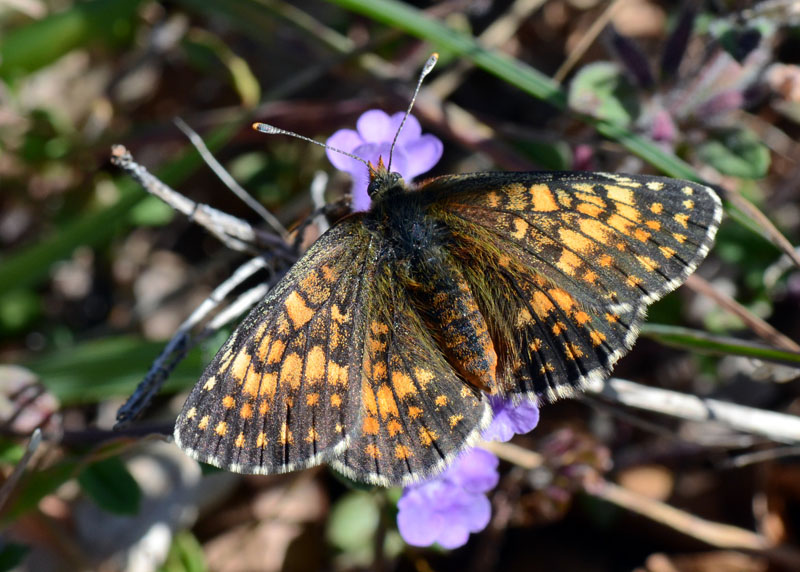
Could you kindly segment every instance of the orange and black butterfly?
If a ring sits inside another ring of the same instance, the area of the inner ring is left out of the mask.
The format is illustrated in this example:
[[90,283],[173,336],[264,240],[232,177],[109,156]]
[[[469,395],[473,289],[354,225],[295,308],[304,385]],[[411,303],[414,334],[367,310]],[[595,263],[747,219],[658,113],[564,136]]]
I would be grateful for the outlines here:
[[382,485],[407,484],[438,472],[464,448],[475,442],[491,418],[490,395],[549,401],[572,395],[605,376],[635,340],[647,306],[680,285],[707,255],[722,216],[721,201],[710,188],[690,182],[653,176],[560,172],[488,172],[438,177],[412,188],[381,164],[371,172],[371,209],[342,219],[317,240],[221,348],[190,395],[175,425],[175,441],[195,459],[237,472],[267,474],[290,471],[326,462],[355,480]]

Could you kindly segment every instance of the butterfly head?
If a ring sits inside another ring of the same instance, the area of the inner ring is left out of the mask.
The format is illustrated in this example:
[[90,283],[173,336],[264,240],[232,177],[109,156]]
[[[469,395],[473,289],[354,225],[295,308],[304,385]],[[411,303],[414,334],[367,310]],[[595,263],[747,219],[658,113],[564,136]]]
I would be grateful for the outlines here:
[[405,183],[400,173],[396,172],[390,172],[384,163],[382,157],[380,157],[377,166],[370,162],[368,166],[370,173],[370,181],[367,191],[370,198],[374,200],[390,194],[400,193],[404,191],[405,187]]

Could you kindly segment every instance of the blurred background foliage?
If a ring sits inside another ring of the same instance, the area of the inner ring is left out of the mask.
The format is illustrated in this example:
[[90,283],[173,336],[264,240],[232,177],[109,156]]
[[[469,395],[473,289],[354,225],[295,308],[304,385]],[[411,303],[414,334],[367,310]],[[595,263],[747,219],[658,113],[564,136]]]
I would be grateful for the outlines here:
[[[646,383],[796,415],[800,410],[796,369],[798,358],[800,273],[789,255],[800,234],[798,122],[800,118],[800,12],[795,2],[664,2],[653,0],[461,0],[404,3],[393,0],[282,1],[278,0],[6,0],[0,4],[0,353],[0,463],[4,478],[0,568],[129,570],[484,569],[492,567],[558,569],[737,570],[796,569],[800,468],[791,457],[734,468],[732,458],[770,446],[768,442],[724,429],[573,401],[543,409],[541,426],[518,444],[548,453],[550,472],[505,465],[491,526],[456,553],[405,547],[393,523],[398,491],[358,491],[323,469],[277,477],[245,477],[206,471],[148,432],[167,432],[183,397],[228,332],[223,332],[193,349],[173,374],[139,430],[112,434],[115,412],[186,316],[243,260],[109,166],[110,144],[122,143],[161,179],[194,199],[254,222],[258,219],[222,186],[172,121],[179,116],[200,133],[229,172],[290,229],[314,209],[308,187],[317,171],[333,172],[320,149],[300,141],[256,134],[248,126],[257,119],[322,140],[369,109],[404,110],[419,67],[432,50],[442,55],[414,110],[426,130],[445,140],[445,156],[432,174],[490,169],[578,169],[659,173],[717,184],[726,200],[726,218],[711,256],[699,272],[717,298],[684,288],[653,306],[645,338],[619,366],[617,374]],[[760,532],[768,548],[782,545],[786,552],[737,551],[637,517],[579,491],[569,469],[579,462],[642,494],[680,506],[693,514]],[[11,473],[23,458],[28,435],[39,425],[46,439],[18,480]],[[329,201],[345,195],[349,181],[333,173],[327,191]],[[718,301],[732,298],[740,304],[738,313]],[[610,473],[599,460],[609,454],[615,463]]]

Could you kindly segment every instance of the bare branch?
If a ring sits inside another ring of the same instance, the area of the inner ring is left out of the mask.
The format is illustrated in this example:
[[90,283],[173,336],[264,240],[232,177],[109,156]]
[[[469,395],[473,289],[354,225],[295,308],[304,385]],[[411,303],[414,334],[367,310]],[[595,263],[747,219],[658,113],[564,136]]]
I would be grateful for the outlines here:
[[[191,336],[191,330],[222,302],[230,292],[260,270],[266,267],[266,261],[260,257],[256,257],[243,264],[226,280],[215,289],[192,313],[181,325],[159,355],[154,361],[146,375],[134,392],[117,412],[117,423],[115,428],[123,427],[128,423],[137,418],[150,403],[177,365],[196,344],[219,326],[213,321],[197,336]],[[229,308],[223,323],[233,319]],[[261,298],[266,293],[267,285],[262,283]],[[243,312],[239,306],[239,315]]]
[[721,423],[736,430],[763,436],[775,441],[789,443],[800,443],[800,417],[740,405],[637,384],[631,381],[617,378],[609,378],[597,393],[605,397],[621,404],[696,422],[709,421]]
[[192,220],[202,226],[232,250],[256,254],[268,248],[276,254],[293,259],[295,258],[282,238],[268,233],[260,232],[246,221],[223,212],[207,205],[195,202],[165,184],[152,174],[143,166],[135,161],[129,151],[123,145],[113,145],[111,162],[125,171],[141,184],[143,188]]
[[202,138],[185,122],[179,117],[175,117],[174,122],[189,139],[206,163],[223,183],[238,197],[263,219],[273,230],[285,240],[288,233],[279,220],[262,205],[255,200],[228,172],[213,155],[205,144]]

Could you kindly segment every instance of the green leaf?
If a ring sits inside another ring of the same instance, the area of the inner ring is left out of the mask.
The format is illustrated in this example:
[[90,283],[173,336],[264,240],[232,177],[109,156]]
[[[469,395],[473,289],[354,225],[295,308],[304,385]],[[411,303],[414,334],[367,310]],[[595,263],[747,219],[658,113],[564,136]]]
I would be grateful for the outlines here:
[[[116,182],[121,197],[112,205],[84,213],[76,220],[63,226],[54,234],[44,237],[36,243],[4,258],[0,263],[0,296],[22,287],[35,284],[50,275],[51,264],[71,255],[75,248],[82,245],[103,243],[116,233],[124,229],[129,220],[131,209],[148,194],[135,183],[124,176]],[[187,178],[203,161],[192,148],[165,166],[156,174],[166,185],[175,185]],[[206,138],[206,143],[211,151],[218,149],[239,130],[241,124],[237,121],[219,127]]]
[[[327,0],[331,3],[366,16],[430,42],[439,49],[446,50],[469,61],[474,65],[531,95],[561,110],[567,109],[567,95],[555,81],[528,65],[503,53],[489,50],[481,46],[475,38],[455,31],[443,23],[404,3],[393,0]],[[696,181],[702,180],[699,174],[687,163],[662,149],[651,140],[635,134],[623,126],[582,114],[579,119],[595,127],[599,133],[618,142],[630,151],[669,176]]]
[[591,116],[608,121],[613,124],[628,127],[639,114],[639,104],[636,89],[616,64],[611,62],[597,62],[585,66],[578,72],[571,82],[568,99],[570,107]]
[[205,30],[193,29],[185,43],[189,49],[201,52],[206,50],[224,65],[230,75],[233,85],[239,95],[244,108],[253,108],[258,104],[261,94],[260,84],[245,60],[240,57],[219,37]]
[[163,226],[172,221],[176,213],[170,206],[154,196],[148,196],[131,209],[129,222],[135,226]]
[[557,142],[527,141],[516,144],[516,147],[523,151],[532,160],[539,166],[545,169],[554,170],[569,170],[572,164],[572,154],[569,145],[564,142]]
[[75,2],[71,8],[51,15],[9,32],[0,41],[0,78],[8,80],[26,75],[53,62],[72,50],[91,43],[117,41],[131,35],[137,9],[141,0],[97,0],[89,2]]
[[27,474],[21,479],[9,505],[4,508],[0,525],[7,525],[15,521],[24,514],[35,509],[42,498],[52,493],[61,485],[72,477],[78,466],[77,460],[66,460],[44,470]]
[[495,75],[539,99],[543,100],[560,109],[566,109],[566,95],[555,81],[528,65],[503,53],[485,49],[471,36],[455,30],[410,5],[394,0],[328,0],[332,3],[366,16],[374,20],[407,32],[432,43],[439,49],[443,49],[470,61],[477,67]]
[[0,438],[0,465],[4,465],[9,466],[17,464],[23,457],[26,451],[26,447],[6,438]]
[[762,44],[770,41],[778,28],[777,23],[772,21],[768,18],[755,18],[742,22],[735,19],[718,18],[710,23],[709,30],[725,51],[729,54],[738,62],[743,62],[751,52]]
[[0,334],[6,334],[24,329],[34,319],[40,314],[40,299],[34,292],[28,289],[21,289],[9,292],[0,298]]
[[51,264],[70,256],[76,247],[85,244],[99,243],[118,230],[120,221],[127,217],[131,208],[146,195],[144,191],[138,188],[131,182],[120,183],[121,197],[115,204],[97,211],[86,213],[76,220],[64,225],[55,234],[45,237],[28,247],[12,253],[0,262],[0,296],[4,296],[10,291],[26,286],[32,285],[50,275]]
[[174,538],[167,558],[163,565],[159,568],[159,572],[204,572],[208,570],[202,545],[190,531],[181,531]]
[[723,174],[743,178],[753,179],[765,176],[770,164],[770,156],[769,149],[763,144],[755,133],[745,128],[731,128],[710,133],[710,139],[699,146],[697,150],[698,157],[704,162],[710,165]]
[[329,517],[327,529],[327,538],[332,546],[358,560],[362,557],[370,558],[373,548],[373,539],[380,520],[380,509],[373,493],[352,491],[343,496],[333,507]]
[[105,510],[114,514],[133,515],[138,511],[141,499],[141,489],[119,457],[114,456],[89,464],[78,476],[78,482],[85,493],[99,506]]
[[[40,357],[26,364],[41,379],[43,384],[64,404],[89,403],[111,397],[129,394],[143,378],[151,364],[164,347],[164,342],[150,342],[132,337],[120,336],[80,343]],[[179,390],[191,386],[201,375],[204,363],[209,360],[217,346],[215,340],[191,351],[172,373],[164,388],[166,392]]]

